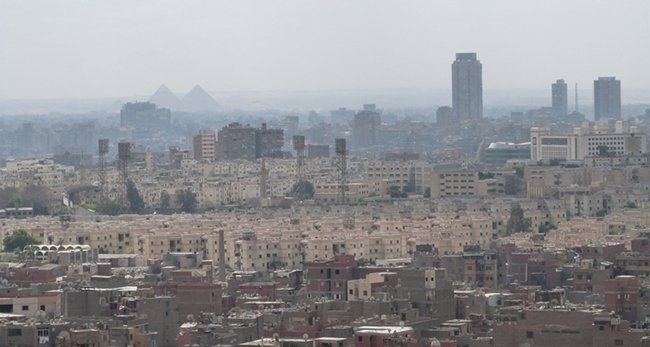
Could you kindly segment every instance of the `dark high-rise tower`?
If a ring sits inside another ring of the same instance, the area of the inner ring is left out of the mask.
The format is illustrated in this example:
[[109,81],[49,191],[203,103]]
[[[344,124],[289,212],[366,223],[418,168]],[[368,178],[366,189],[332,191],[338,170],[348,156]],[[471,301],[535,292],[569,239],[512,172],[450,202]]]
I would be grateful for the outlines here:
[[452,65],[452,106],[456,115],[460,119],[481,119],[483,114],[482,85],[482,66],[480,62],[476,57],[476,53],[456,53],[456,59]]
[[594,81],[594,103],[595,121],[606,118],[621,119],[621,89],[620,80],[618,80],[614,77],[600,77]]
[[566,116],[568,113],[568,96],[567,85],[563,79],[559,79],[554,83],[552,85],[552,108],[556,116]]

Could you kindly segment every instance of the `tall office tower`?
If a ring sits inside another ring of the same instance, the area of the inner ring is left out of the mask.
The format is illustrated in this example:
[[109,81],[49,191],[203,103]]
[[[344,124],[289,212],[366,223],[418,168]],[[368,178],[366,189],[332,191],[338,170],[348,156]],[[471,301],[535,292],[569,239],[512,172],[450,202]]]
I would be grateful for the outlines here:
[[352,132],[354,137],[352,138],[355,149],[371,147],[377,144],[377,136],[380,129],[381,121],[381,117],[374,104],[365,104],[363,110],[354,115],[354,119]]
[[198,134],[193,136],[193,155],[194,159],[200,161],[213,162],[216,158],[216,136],[215,132],[210,130],[204,129],[199,132]]
[[614,77],[600,77],[594,81],[594,101],[595,121],[606,118],[621,119],[621,91],[620,80],[618,80]]
[[482,65],[476,57],[476,53],[456,53],[456,59],[452,65],[452,106],[458,119],[479,119],[483,117],[482,82]]
[[568,113],[568,96],[567,85],[563,79],[559,79],[554,83],[552,85],[552,109],[556,116],[566,116]]

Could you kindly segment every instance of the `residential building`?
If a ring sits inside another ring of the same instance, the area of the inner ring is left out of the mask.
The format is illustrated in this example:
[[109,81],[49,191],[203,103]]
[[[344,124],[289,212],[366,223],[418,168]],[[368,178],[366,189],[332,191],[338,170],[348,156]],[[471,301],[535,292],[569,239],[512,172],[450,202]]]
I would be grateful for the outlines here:
[[208,130],[201,130],[198,134],[193,137],[193,158],[198,161],[213,162],[216,157],[216,135],[214,131]]

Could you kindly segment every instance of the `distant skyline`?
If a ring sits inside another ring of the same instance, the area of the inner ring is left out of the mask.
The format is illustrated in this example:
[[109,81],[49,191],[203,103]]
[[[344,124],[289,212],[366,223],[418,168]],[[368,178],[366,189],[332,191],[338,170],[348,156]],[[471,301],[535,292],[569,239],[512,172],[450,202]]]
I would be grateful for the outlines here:
[[187,93],[197,83],[208,91],[313,90],[341,90],[399,88],[451,89],[451,65],[457,52],[476,52],[483,65],[483,86],[485,90],[530,89],[549,89],[556,79],[565,79],[571,91],[576,81],[582,90],[593,88],[593,81],[601,76],[614,76],[621,81],[622,97],[626,101],[626,89],[650,89],[650,47],[648,43],[650,0],[622,1],[558,0],[538,1],[499,0],[487,2],[465,1],[311,1],[129,1],[119,0],[107,2],[0,0],[0,99],[87,98],[153,94],[162,83],[175,92]]

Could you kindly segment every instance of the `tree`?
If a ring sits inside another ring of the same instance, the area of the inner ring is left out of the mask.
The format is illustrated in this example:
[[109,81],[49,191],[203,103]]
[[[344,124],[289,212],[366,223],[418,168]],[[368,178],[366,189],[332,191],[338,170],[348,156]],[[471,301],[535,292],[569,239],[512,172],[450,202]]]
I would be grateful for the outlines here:
[[431,196],[431,189],[432,188],[429,187],[425,188],[423,197],[426,198],[430,198]]
[[391,198],[405,198],[408,196],[407,193],[401,191],[400,187],[396,185],[392,185],[388,188],[388,192]]
[[160,209],[165,210],[171,209],[170,208],[170,196],[168,192],[166,191],[162,191],[160,197]]
[[509,235],[513,233],[529,231],[532,223],[530,218],[524,218],[524,212],[519,204],[515,204],[511,209],[509,218],[506,225],[506,230]]
[[127,200],[129,204],[129,208],[130,212],[136,213],[140,212],[144,209],[145,205],[144,201],[141,196],[135,184],[131,179],[127,183]]
[[491,179],[495,177],[495,174],[490,172],[479,172],[478,175],[478,179],[481,180],[487,179]]
[[315,193],[314,185],[310,182],[306,180],[302,180],[295,183],[290,190],[288,195],[298,200],[304,200],[309,199],[313,197]]
[[49,188],[44,186],[29,186],[22,191],[22,202],[23,206],[32,206],[34,215],[45,215],[50,214],[51,211],[47,211],[51,201],[54,200],[53,194]]
[[5,251],[22,251],[27,245],[38,244],[38,241],[23,229],[18,229],[11,234],[6,236],[3,241]]
[[96,212],[107,215],[112,216],[118,215],[122,213],[126,209],[122,205],[115,201],[107,201],[100,203],[97,207],[97,208]]
[[188,213],[194,213],[197,207],[197,203],[196,194],[189,188],[187,188],[183,190],[177,190],[175,194],[175,199],[177,204],[180,205],[181,211]]
[[0,208],[13,207],[32,207],[35,215],[45,215],[50,213],[48,207],[54,199],[53,195],[50,189],[44,186],[29,186],[22,189],[10,188],[0,189]]

